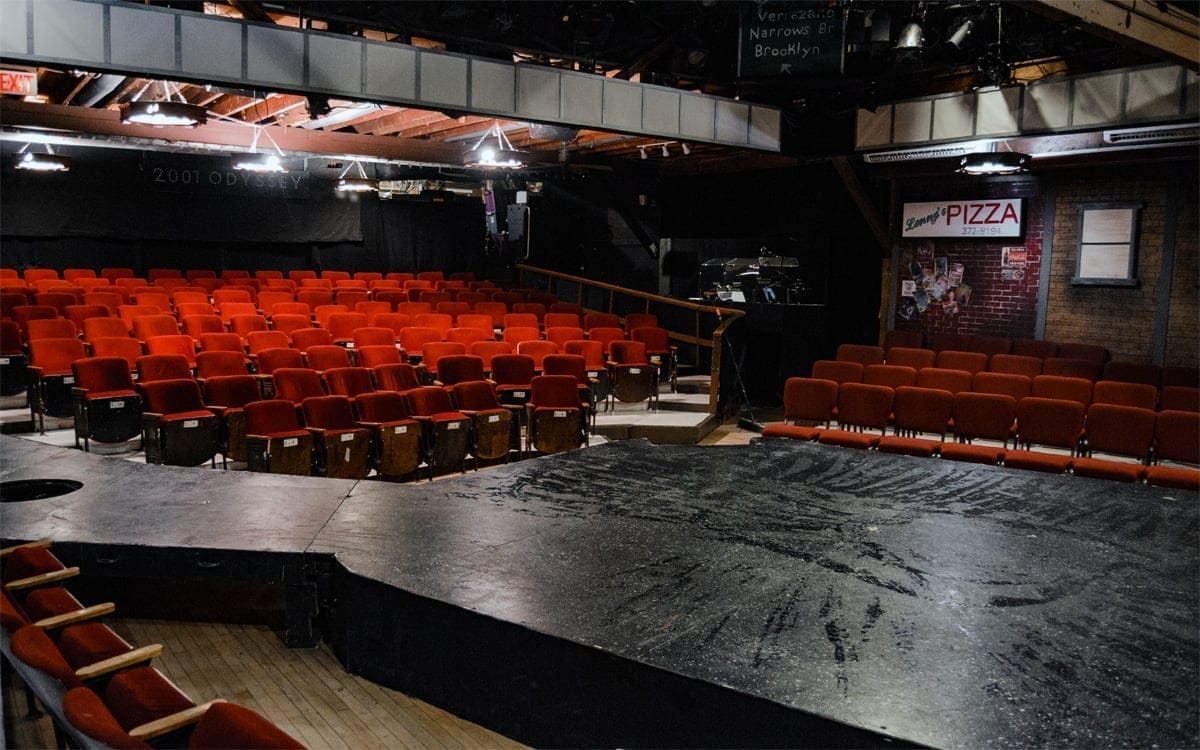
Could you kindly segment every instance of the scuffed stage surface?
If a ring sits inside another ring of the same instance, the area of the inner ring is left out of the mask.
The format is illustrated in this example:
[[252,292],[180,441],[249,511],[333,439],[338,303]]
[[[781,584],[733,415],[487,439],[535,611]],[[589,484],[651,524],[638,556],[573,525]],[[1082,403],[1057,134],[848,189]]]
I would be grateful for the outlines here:
[[[631,686],[642,668],[870,732],[938,747],[1029,746],[1194,746],[1200,743],[1200,506],[1192,493],[787,442],[731,447],[655,447],[643,442],[624,442],[418,486],[247,478],[259,500],[224,503],[216,491],[226,479],[186,483],[187,470],[164,470],[58,451],[88,468],[70,473],[40,449],[25,450],[4,437],[3,479],[88,474],[90,486],[109,471],[166,477],[152,493],[164,505],[156,510],[145,497],[91,487],[61,498],[0,508],[6,539],[44,536],[88,542],[94,509],[125,520],[127,531],[99,530],[97,544],[167,537],[183,548],[217,538],[197,504],[207,502],[238,548],[252,536],[289,542],[273,548],[287,551],[309,533],[308,555],[333,555],[345,570],[333,579],[371,594],[394,589],[527,635],[530,643],[563,642],[629,664]],[[407,663],[385,606],[373,612],[366,593],[346,593],[332,620],[347,630],[331,635],[351,671],[394,675],[399,683],[429,676]],[[505,705],[501,692],[476,683],[481,699]],[[250,514],[255,534],[237,532],[237,513]],[[176,517],[189,519],[190,537],[172,526]],[[812,735],[781,744],[825,744]],[[585,721],[563,737],[587,736]],[[164,493],[163,483],[185,482]]]

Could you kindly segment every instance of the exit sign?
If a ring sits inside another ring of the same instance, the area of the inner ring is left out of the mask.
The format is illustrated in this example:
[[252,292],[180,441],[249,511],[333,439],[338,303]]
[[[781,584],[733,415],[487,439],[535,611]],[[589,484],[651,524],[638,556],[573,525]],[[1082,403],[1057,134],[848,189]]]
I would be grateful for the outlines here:
[[0,94],[11,94],[29,96],[37,94],[37,76],[35,72],[29,71],[0,70]]

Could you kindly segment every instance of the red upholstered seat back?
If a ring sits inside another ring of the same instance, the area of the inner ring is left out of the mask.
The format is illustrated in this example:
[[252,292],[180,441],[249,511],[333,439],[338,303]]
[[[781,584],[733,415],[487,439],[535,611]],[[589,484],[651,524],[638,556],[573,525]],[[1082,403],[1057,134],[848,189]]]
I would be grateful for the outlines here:
[[639,341],[617,341],[610,342],[610,357],[613,362],[624,365],[645,365],[649,363],[646,344]]
[[798,377],[793,377],[786,380],[783,395],[784,419],[788,421],[798,420],[828,423],[834,416],[838,398],[838,383],[830,380]]
[[981,393],[992,393],[1009,395],[1018,401],[1031,394],[1032,382],[1030,378],[1023,375],[1006,373],[986,372],[981,372],[974,375],[972,381],[972,390]]
[[92,352],[94,356],[105,357],[119,357],[124,360],[128,369],[132,371],[136,368],[137,361],[142,355],[142,348],[140,342],[128,337],[101,337],[92,341]]
[[189,377],[180,379],[161,380],[140,384],[145,401],[145,411],[163,414],[172,414],[206,409],[198,383]]
[[230,376],[247,374],[245,360],[241,352],[227,351],[206,351],[196,354],[197,369],[196,377],[200,379],[210,378],[216,376]]
[[1153,411],[1157,407],[1158,393],[1156,386],[1139,383],[1101,380],[1095,383],[1093,388],[1092,403],[1103,403],[1137,407]]
[[330,395],[307,398],[302,402],[302,409],[306,426],[315,428],[337,430],[354,429],[355,423],[352,402],[347,396],[339,395]]
[[1130,456],[1144,460],[1148,459],[1155,432],[1155,412],[1151,409],[1107,403],[1093,403],[1087,410],[1085,423],[1088,450]]
[[605,367],[604,347],[601,342],[588,340],[573,340],[567,342],[564,348],[564,353],[578,355],[584,357],[587,369],[592,370],[599,370]]
[[59,375],[71,373],[71,363],[86,356],[86,352],[83,343],[75,338],[50,338],[29,342],[30,355],[30,364],[43,369],[43,375]]
[[953,412],[954,396],[945,390],[906,386],[901,386],[895,390],[893,405],[894,419],[897,430],[907,430],[943,435]]
[[395,391],[376,391],[360,395],[355,401],[359,414],[360,421],[382,423],[398,421],[410,418],[410,414],[405,398]]
[[75,360],[72,364],[72,369],[76,379],[75,385],[92,393],[110,391],[132,391],[134,387],[127,361],[120,357],[93,357]]
[[261,398],[257,382],[253,376],[246,374],[212,376],[205,380],[203,387],[204,400],[206,405],[240,408]]
[[534,360],[527,355],[517,354],[495,356],[492,361],[492,380],[498,385],[529,385],[535,374]]
[[138,382],[143,385],[159,380],[170,380],[191,378],[191,370],[186,357],[178,354],[150,354],[137,358],[137,370],[139,374]]
[[386,364],[401,364],[401,353],[392,342],[381,345],[365,345],[360,347],[356,345],[355,354],[358,365],[362,367],[371,368]]
[[886,426],[891,413],[894,396],[894,390],[888,386],[857,383],[844,383],[839,387],[838,404],[838,424],[883,430]]
[[836,360],[841,361],[857,362],[865,366],[873,364],[882,364],[885,360],[883,347],[848,343],[839,345],[836,352]]
[[370,370],[364,367],[340,367],[328,369],[323,373],[330,394],[354,398],[361,394],[373,391],[374,387]]
[[351,338],[355,349],[359,350],[364,346],[381,345],[392,346],[394,349],[395,336],[392,330],[386,327],[375,327],[361,326],[351,331]]
[[1023,442],[1059,447],[1075,450],[1084,426],[1085,406],[1079,401],[1032,396],[1019,401],[1017,408],[1017,418],[1019,439]]
[[1007,442],[1016,417],[1017,409],[1017,400],[1010,395],[990,393],[959,392],[954,396],[953,407],[954,431],[957,437],[970,439],[981,438]]
[[1091,404],[1093,386],[1092,382],[1086,379],[1049,375],[1041,375],[1033,378],[1031,392],[1032,396],[1042,398],[1073,400],[1085,407]]
[[406,395],[411,413],[416,416],[432,416],[436,414],[455,411],[450,395],[442,388],[434,386],[426,386],[407,391]]
[[916,385],[920,387],[936,388],[954,393],[971,390],[972,374],[966,371],[945,369],[944,368],[925,368],[919,371]]
[[406,363],[382,365],[375,367],[373,371],[378,390],[397,391],[407,391],[420,386],[420,381],[415,367]]
[[290,334],[293,348],[297,349],[298,351],[305,352],[312,346],[325,346],[333,344],[333,337],[327,329],[307,327],[293,330]]
[[445,355],[439,359],[437,368],[438,380],[447,386],[470,381],[484,381],[484,373],[483,358],[468,354]]
[[304,368],[304,361],[302,353],[298,350],[286,347],[274,347],[261,350],[257,353],[258,373],[268,375],[281,368]]
[[589,385],[587,374],[586,360],[583,356],[570,354],[553,354],[545,357],[543,361],[543,373],[547,375],[569,375],[575,378],[579,385]]
[[956,370],[962,370],[973,374],[987,369],[988,361],[988,355],[983,353],[952,350],[945,350],[937,353],[935,364],[937,368]]
[[894,389],[903,386],[914,386],[916,382],[917,372],[914,368],[901,365],[875,364],[864,367],[862,382],[867,384],[886,385]]
[[482,411],[503,408],[497,399],[495,391],[490,383],[482,380],[474,380],[456,383],[452,389],[454,400],[459,409],[467,411]]
[[293,432],[301,429],[294,403],[288,400],[278,399],[253,401],[245,406],[246,430],[247,435],[271,435],[288,432]]
[[536,408],[569,409],[579,409],[581,405],[576,379],[568,375],[541,375],[533,378],[531,384],[531,394],[529,404]]

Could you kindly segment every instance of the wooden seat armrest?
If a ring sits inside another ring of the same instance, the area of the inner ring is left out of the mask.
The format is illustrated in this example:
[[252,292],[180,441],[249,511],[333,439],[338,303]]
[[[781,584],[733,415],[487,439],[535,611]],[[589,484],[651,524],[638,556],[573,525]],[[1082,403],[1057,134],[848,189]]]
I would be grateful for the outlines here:
[[162,654],[163,648],[162,644],[151,644],[130,651],[80,668],[75,671],[75,675],[82,680],[90,680],[158,657]]
[[433,385],[437,387],[445,387],[444,383],[441,381],[435,378],[432,382],[432,386]]
[[411,418],[421,423],[427,423],[432,421],[432,417],[427,415],[412,415]]
[[7,557],[15,551],[19,549],[27,548],[32,549],[45,549],[52,546],[52,541],[48,538],[10,546],[0,549],[0,559]]
[[71,389],[72,398],[86,398],[89,389],[82,388],[74,385]]
[[319,438],[323,437],[326,431],[324,428],[310,427],[305,427],[306,430],[311,433],[314,437]]
[[146,411],[148,412],[143,412],[143,418],[147,418],[154,421],[160,421],[164,415],[161,413],[150,412]]
[[40,379],[42,375],[43,369],[41,366],[28,365],[26,369],[27,375]]
[[206,408],[217,416],[222,418],[225,412],[229,407],[220,405],[207,405]]
[[80,571],[79,567],[73,566],[65,569],[49,572],[11,581],[4,586],[11,591],[16,591],[39,586],[63,580],[79,575]]
[[186,709],[135,727],[128,731],[131,737],[143,740],[148,740],[176,730],[182,727],[199,722],[205,715],[211,706],[218,703],[224,703],[225,699],[216,699],[203,704]]
[[62,627],[113,613],[116,605],[112,602],[105,602],[47,618],[37,621],[33,624],[46,630]]

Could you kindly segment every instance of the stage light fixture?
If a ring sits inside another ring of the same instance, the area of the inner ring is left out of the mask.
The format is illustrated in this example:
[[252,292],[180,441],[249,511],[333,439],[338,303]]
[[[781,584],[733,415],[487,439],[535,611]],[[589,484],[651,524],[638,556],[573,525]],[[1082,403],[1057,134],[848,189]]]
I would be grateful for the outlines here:
[[64,155],[54,154],[47,143],[47,153],[27,151],[31,144],[27,144],[18,153],[18,158],[15,168],[23,170],[43,172],[58,172],[69,171],[71,163],[71,158]]
[[972,19],[964,19],[953,27],[946,41],[950,45],[957,49],[961,49],[963,45],[973,32],[976,22]]
[[958,172],[963,174],[984,176],[991,175],[1007,175],[1027,172],[1030,159],[1028,154],[1017,152],[979,152],[964,155],[961,159]]
[[896,50],[911,51],[922,49],[924,45],[924,33],[921,25],[915,19],[906,24],[902,30],[894,47]]
[[[255,125],[255,133],[250,146],[250,153],[233,156],[233,169],[262,173],[283,173],[288,171],[282,161],[283,153],[264,127]],[[275,153],[260,154],[256,148],[261,135],[265,135],[275,149]]]
[[[379,187],[378,180],[367,178],[361,162],[354,160],[347,164],[339,176],[336,188],[338,192],[362,193],[378,191]],[[357,167],[358,177],[347,176],[352,167]]]
[[[464,166],[471,167],[494,168],[519,168],[523,166],[523,154],[514,147],[495,120],[492,125],[467,153],[464,158]],[[489,138],[494,139],[494,145],[488,142]]]
[[156,101],[141,102],[135,101],[121,106],[121,121],[126,124],[138,124],[156,126],[187,126],[194,127],[204,124],[207,120],[207,111],[202,107],[184,102]]

